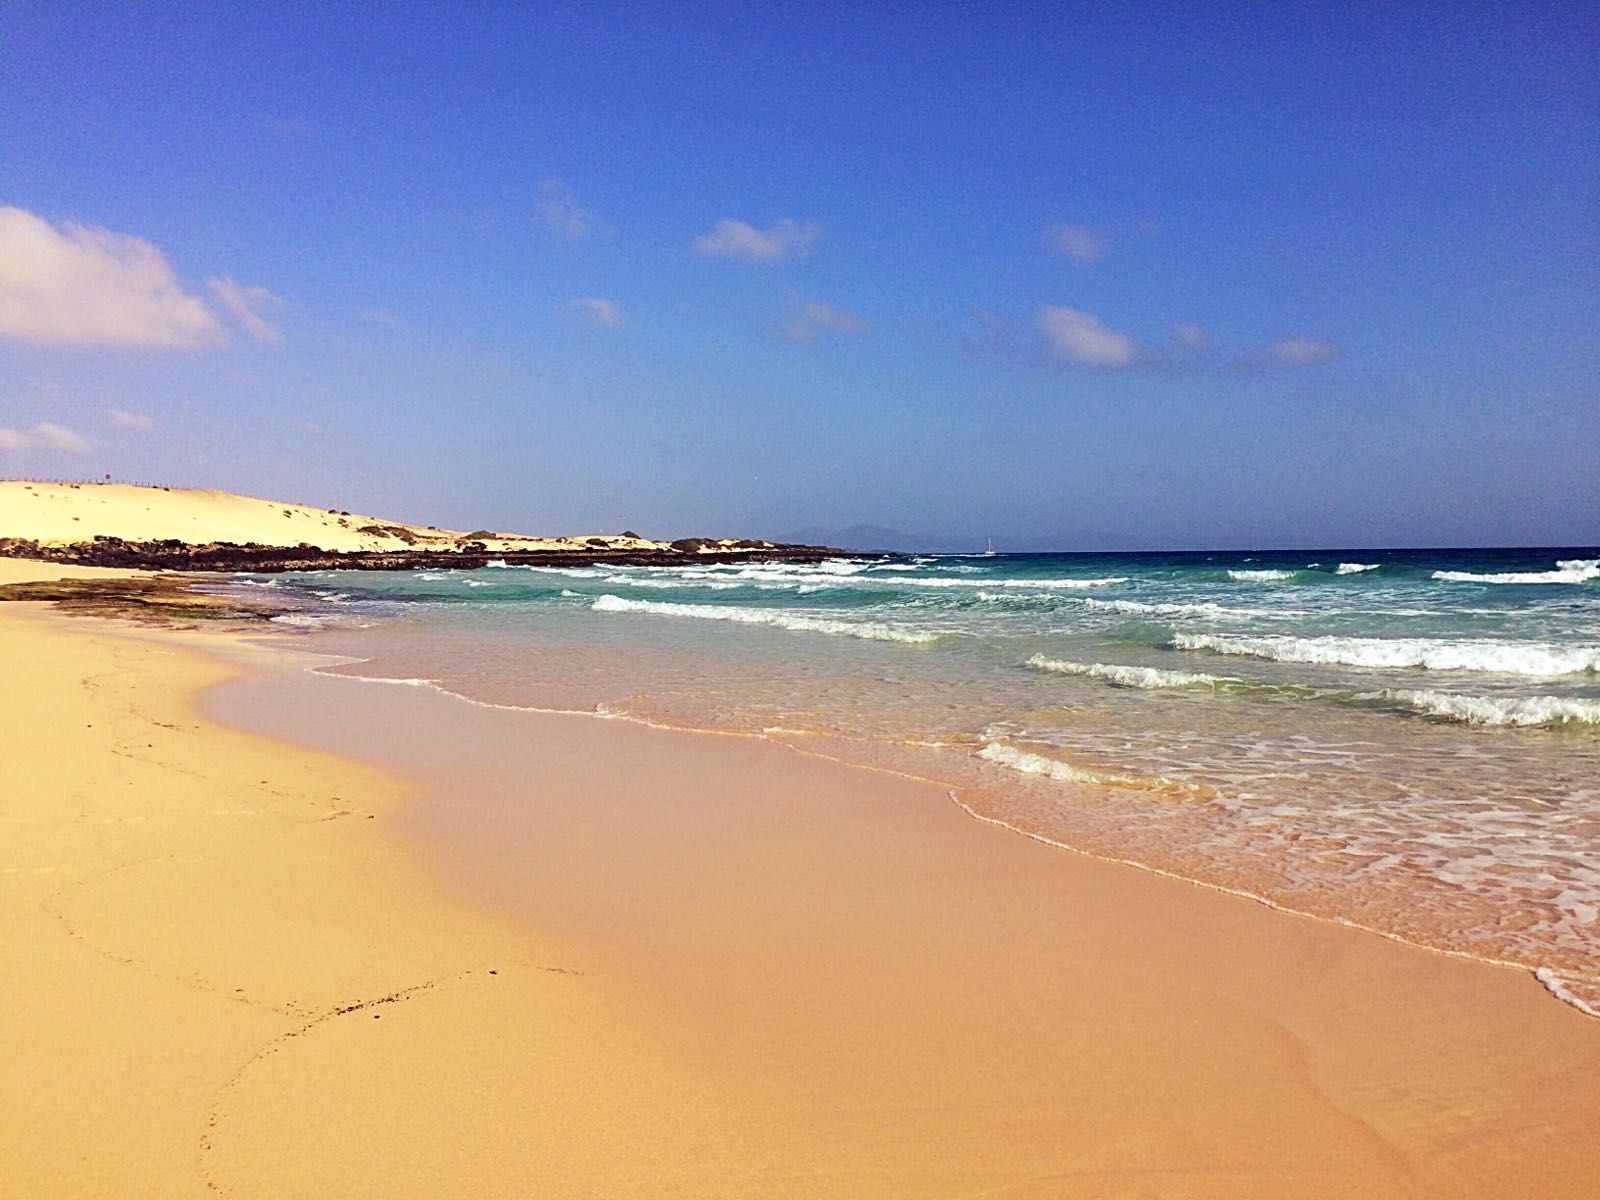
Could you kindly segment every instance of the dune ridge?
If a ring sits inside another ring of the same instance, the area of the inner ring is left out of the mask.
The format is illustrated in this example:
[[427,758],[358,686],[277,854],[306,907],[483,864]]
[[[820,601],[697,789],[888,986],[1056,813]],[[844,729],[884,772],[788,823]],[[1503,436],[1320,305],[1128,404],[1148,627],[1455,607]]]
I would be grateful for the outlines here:
[[0,479],[0,553],[19,550],[15,543],[32,542],[42,549],[57,549],[111,538],[135,544],[177,541],[189,547],[223,543],[281,548],[308,547],[335,554],[416,553],[510,554],[595,552],[729,554],[770,552],[777,544],[759,539],[691,538],[670,541],[642,537],[634,533],[549,536],[444,529],[331,508],[240,495],[220,490],[119,483],[54,483]]

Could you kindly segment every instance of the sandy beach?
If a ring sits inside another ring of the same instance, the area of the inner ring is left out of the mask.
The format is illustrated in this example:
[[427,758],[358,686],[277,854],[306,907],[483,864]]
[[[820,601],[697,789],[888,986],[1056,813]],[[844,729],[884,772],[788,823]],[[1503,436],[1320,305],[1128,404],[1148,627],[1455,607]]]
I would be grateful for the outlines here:
[[[0,1190],[13,1195],[1274,1196],[1589,1194],[1600,1096],[1596,1023],[1550,998],[1527,974],[1446,957],[1041,845],[969,818],[938,787],[824,761],[752,739],[674,733],[581,717],[494,711],[430,692],[313,675],[293,646],[264,649],[233,635],[125,628],[14,603],[0,606],[8,754],[4,1001]],[[39,570],[7,562],[7,581]]]
[[1600,308],[1595,287],[1599,126],[1594,5],[1000,5],[102,4],[0,3],[0,1200],[1600,1200]]

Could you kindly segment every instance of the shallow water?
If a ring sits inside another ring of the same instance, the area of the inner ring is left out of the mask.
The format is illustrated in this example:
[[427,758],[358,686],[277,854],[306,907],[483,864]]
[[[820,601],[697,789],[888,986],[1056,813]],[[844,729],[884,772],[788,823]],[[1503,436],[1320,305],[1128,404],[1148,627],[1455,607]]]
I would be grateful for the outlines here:
[[430,681],[470,699],[507,705],[594,711],[665,725],[763,734],[847,759],[948,782],[974,812],[1035,835],[1434,947],[1543,969],[1547,984],[1582,1005],[1600,1005],[1600,550],[1328,551],[1233,554],[981,556],[670,568],[488,569],[391,574],[319,573],[238,581],[308,592],[320,648],[364,661],[347,673]]

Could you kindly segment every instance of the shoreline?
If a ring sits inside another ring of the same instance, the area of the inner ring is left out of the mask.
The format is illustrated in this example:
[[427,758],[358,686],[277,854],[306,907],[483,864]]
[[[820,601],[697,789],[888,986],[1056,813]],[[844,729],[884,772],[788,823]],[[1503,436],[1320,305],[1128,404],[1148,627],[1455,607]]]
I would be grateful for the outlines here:
[[[21,902],[4,1010],[33,1048],[8,1063],[5,1169],[23,1194],[299,1194],[522,1194],[533,1177],[551,1194],[724,1195],[1059,1195],[1060,1188],[1153,1186],[1174,1195],[1496,1195],[1521,1186],[1580,1196],[1588,1184],[1581,1133],[1600,1115],[1600,1038],[1528,980],[1045,846],[971,820],[935,788],[757,746],[589,719],[475,709],[444,696],[307,673],[293,650],[158,630],[125,631],[0,605],[7,647],[36,647],[39,687],[13,715],[68,739],[38,757],[5,882]],[[114,732],[66,732],[71,673],[97,683],[77,700],[120,722]],[[145,1041],[144,1076],[97,1081],[107,1062]],[[70,890],[45,857],[86,856]],[[50,823],[65,798],[82,809]]]
[[752,731],[671,725],[628,713],[501,703],[479,699],[452,690],[436,680],[364,675],[340,668],[361,666],[365,659],[344,659],[336,664],[306,667],[308,673],[374,685],[422,687],[452,701],[489,710],[609,721],[688,736],[739,738],[782,747],[793,753],[868,774],[881,774],[937,788],[970,819],[1069,854],[1138,871],[1221,895],[1252,902],[1282,916],[1298,918],[1370,935],[1415,950],[1518,973],[1533,979],[1555,1002],[1572,1007],[1588,1017],[1600,1019],[1600,1012],[1567,989],[1563,978],[1550,968],[1434,945],[1346,917],[1294,907],[1247,889],[1209,880],[1177,870],[1076,845],[980,811],[961,798],[961,789],[946,781],[902,769],[854,761]]

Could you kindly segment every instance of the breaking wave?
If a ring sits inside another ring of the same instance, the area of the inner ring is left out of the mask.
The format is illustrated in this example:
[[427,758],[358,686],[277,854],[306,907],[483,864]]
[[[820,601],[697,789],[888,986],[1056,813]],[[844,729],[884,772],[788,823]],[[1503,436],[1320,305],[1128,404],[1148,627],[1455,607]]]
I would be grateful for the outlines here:
[[663,616],[728,621],[735,623],[770,626],[798,631],[839,635],[871,640],[925,645],[940,639],[940,634],[899,625],[874,622],[848,622],[773,609],[732,607],[637,600],[604,594],[594,600],[591,606],[593,611],[642,613]]
[[1097,784],[1107,782],[1103,777],[1074,767],[1063,761],[1015,748],[1000,742],[991,742],[977,753],[977,757],[1023,773],[1043,776],[1062,781]]
[[1053,590],[1072,590],[1114,585],[1128,582],[1128,576],[1117,577],[1030,579],[1006,578],[957,579],[937,577],[896,579],[892,581],[895,587],[908,586],[935,588],[968,587],[999,588],[1023,588]]
[[1195,672],[1178,671],[1136,666],[1094,663],[1088,664],[1052,659],[1036,654],[1027,660],[1025,665],[1035,669],[1049,672],[1099,678],[1121,686],[1148,689],[1179,688],[1237,683],[1236,679]]
[[1384,699],[1396,702],[1425,715],[1472,725],[1525,727],[1600,724],[1600,700],[1547,696],[1517,697],[1485,697],[1444,693],[1427,690],[1390,689],[1378,694]]
[[1169,643],[1175,649],[1196,650],[1282,662],[1384,668],[1415,668],[1485,672],[1531,676],[1551,676],[1600,671],[1600,646],[1524,642],[1454,641],[1443,639],[1393,639],[1325,636],[1298,638],[1286,635],[1237,636],[1175,633]]
[[1336,569],[1336,574],[1341,575],[1357,574],[1379,569],[1380,564],[1368,564],[1348,562],[1341,562]]
[[1274,569],[1233,569],[1226,572],[1231,580],[1239,582],[1279,582],[1294,579],[1295,572],[1290,570]]
[[1503,584],[1580,584],[1600,577],[1600,559],[1559,560],[1555,570],[1539,572],[1516,572],[1480,573],[1457,571],[1434,571],[1431,578],[1442,581]]

